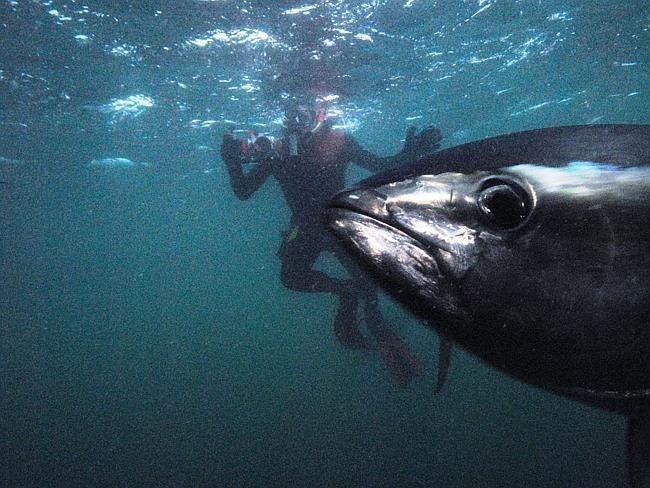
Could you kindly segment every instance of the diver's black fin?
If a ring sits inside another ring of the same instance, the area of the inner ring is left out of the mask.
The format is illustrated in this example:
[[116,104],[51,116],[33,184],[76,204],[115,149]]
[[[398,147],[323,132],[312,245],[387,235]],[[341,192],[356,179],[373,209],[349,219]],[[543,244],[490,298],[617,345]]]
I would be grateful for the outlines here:
[[340,304],[335,318],[334,325],[335,334],[341,344],[350,349],[365,349],[369,348],[368,340],[362,335],[359,329],[356,312],[358,301],[358,297],[353,294],[344,293],[340,295]]
[[647,485],[650,478],[650,412],[646,411],[640,415],[631,417],[628,422],[627,447],[627,462],[629,483],[632,488],[641,488]]
[[375,339],[377,349],[381,355],[392,377],[400,386],[404,387],[411,383],[415,377],[422,374],[424,370],[419,360],[410,350],[405,342],[389,327],[385,323],[380,313],[376,300],[371,300],[365,299],[365,313],[366,325],[369,331]]
[[451,356],[453,345],[452,341],[442,335],[439,335],[439,348],[438,371],[435,393],[439,393],[442,389],[447,378],[450,366]]

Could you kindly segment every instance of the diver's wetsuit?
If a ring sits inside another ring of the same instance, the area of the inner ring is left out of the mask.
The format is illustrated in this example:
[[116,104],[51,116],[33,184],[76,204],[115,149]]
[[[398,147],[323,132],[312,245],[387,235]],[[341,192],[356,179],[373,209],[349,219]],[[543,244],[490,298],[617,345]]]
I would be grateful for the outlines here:
[[399,157],[379,157],[362,148],[354,138],[347,134],[325,126],[316,133],[304,137],[299,143],[299,156],[283,155],[279,158],[260,162],[249,173],[245,174],[239,161],[226,161],[233,190],[238,198],[247,199],[262,185],[269,176],[273,176],[279,183],[291,213],[291,224],[278,254],[282,262],[281,280],[284,286],[294,291],[344,293],[347,284],[311,268],[323,250],[336,251],[337,244],[323,226],[323,212],[329,200],[345,187],[345,169],[349,163],[354,162],[374,172],[393,167],[399,161]]
[[[278,181],[291,212],[291,225],[278,252],[281,262],[281,281],[288,289],[305,292],[326,292],[336,294],[341,301],[335,322],[335,331],[341,342],[350,347],[360,348],[368,345],[356,326],[355,313],[359,298],[366,302],[366,319],[368,327],[397,380],[403,384],[407,383],[422,369],[416,359],[409,355],[408,350],[395,334],[381,323],[376,300],[377,288],[361,274],[347,254],[339,250],[339,244],[324,227],[323,214],[329,200],[345,187],[345,171],[348,164],[353,162],[364,168],[376,172],[408,162],[410,158],[403,153],[388,157],[379,157],[362,148],[355,138],[326,124],[316,132],[303,135],[299,141],[298,156],[290,156],[285,152],[276,158],[259,162],[247,174],[243,171],[241,157],[229,157],[222,152],[229,174],[233,190],[239,199],[247,200],[271,175]],[[323,250],[333,252],[351,274],[352,280],[343,280],[334,278],[312,267]]]

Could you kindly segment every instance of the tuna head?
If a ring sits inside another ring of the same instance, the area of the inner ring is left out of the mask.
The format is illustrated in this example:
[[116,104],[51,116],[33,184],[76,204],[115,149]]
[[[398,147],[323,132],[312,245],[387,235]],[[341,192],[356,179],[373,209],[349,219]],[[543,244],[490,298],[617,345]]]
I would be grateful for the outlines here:
[[650,246],[650,167],[574,162],[557,166],[520,164],[489,171],[415,175],[407,179],[343,192],[331,203],[330,228],[373,270],[390,293],[445,335],[499,369],[534,384],[596,402],[625,404],[631,398],[646,398],[650,384],[650,258],[647,253]]

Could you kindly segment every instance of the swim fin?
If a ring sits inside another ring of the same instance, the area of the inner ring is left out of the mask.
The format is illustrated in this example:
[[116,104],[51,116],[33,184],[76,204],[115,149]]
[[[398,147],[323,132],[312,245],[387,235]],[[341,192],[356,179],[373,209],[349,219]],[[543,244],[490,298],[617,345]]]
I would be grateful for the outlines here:
[[412,353],[407,345],[392,329],[385,325],[378,309],[376,300],[369,301],[365,300],[365,315],[367,328],[373,336],[376,341],[377,347],[391,375],[400,386],[406,386],[418,375],[422,374],[424,369],[417,357]]
[[363,349],[369,347],[368,341],[361,333],[358,326],[356,311],[358,303],[358,299],[357,295],[345,293],[340,295],[340,304],[336,315],[334,324],[335,334],[339,341],[345,346],[352,349]]

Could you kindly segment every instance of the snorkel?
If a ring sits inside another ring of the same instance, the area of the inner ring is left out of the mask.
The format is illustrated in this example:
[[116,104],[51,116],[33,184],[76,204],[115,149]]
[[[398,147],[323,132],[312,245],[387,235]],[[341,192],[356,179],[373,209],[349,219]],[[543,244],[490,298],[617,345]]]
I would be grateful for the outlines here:
[[327,109],[327,108],[324,104],[322,105],[321,105],[318,111],[316,118],[316,124],[312,130],[310,132],[313,134],[319,131],[323,126],[326,119]]

